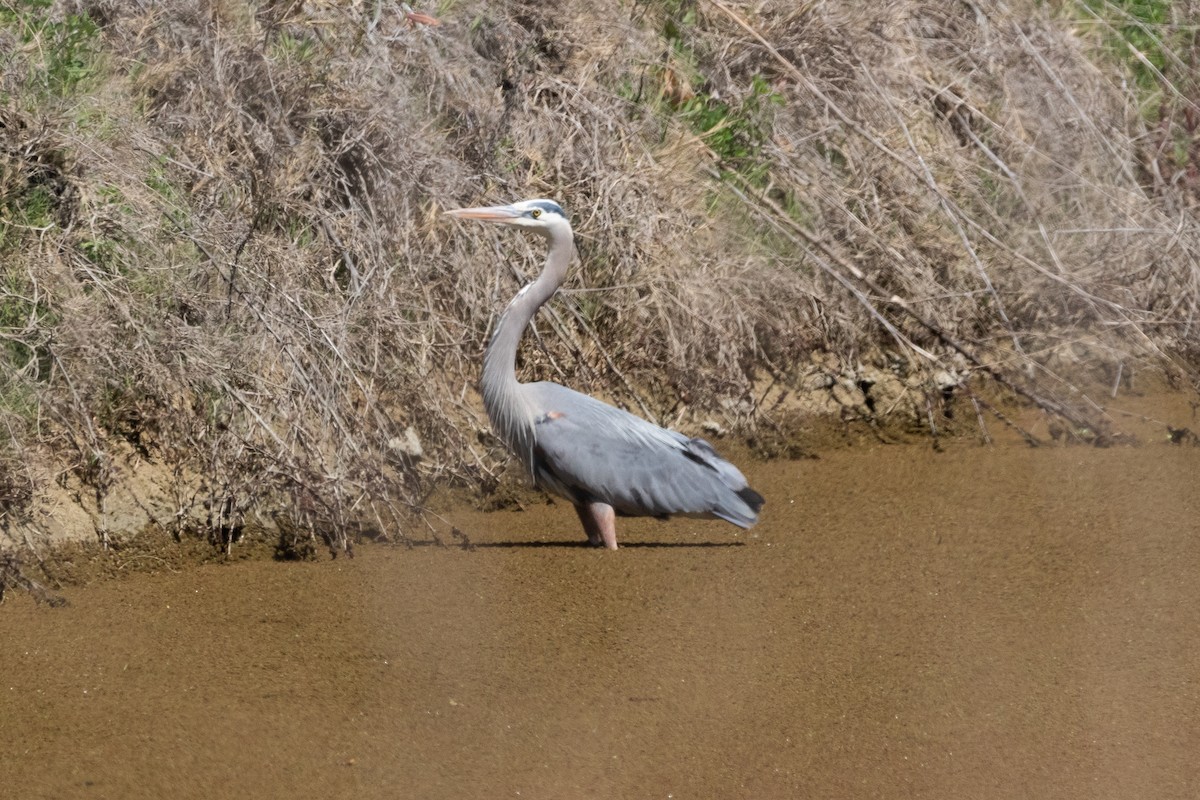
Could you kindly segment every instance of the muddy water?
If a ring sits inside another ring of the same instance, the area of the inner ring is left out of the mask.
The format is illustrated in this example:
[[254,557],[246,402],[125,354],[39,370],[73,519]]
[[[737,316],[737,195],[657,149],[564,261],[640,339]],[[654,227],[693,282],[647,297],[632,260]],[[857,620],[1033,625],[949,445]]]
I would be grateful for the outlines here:
[[919,797],[1190,798],[1200,797],[1200,448],[1160,445],[1110,449],[959,448],[941,455],[917,446],[841,452],[813,461],[751,465],[752,480],[770,501],[762,524],[748,536],[716,523],[621,521],[622,550],[614,554],[577,547],[577,522],[568,507],[539,506],[519,512],[449,514],[479,546],[476,550],[363,548],[357,559],[307,564],[243,563],[124,578],[66,592],[72,605],[55,610],[16,596],[0,608],[0,794],[13,797],[96,798],[669,798]]

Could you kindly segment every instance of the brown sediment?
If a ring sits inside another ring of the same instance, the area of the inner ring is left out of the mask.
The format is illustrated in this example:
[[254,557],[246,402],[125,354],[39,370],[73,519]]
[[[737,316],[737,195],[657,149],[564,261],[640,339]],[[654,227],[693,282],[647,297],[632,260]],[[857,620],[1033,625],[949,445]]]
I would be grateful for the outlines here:
[[522,512],[449,511],[446,516],[476,547],[360,548],[358,558],[312,563],[248,562],[192,568],[66,589],[70,607],[52,609],[16,595],[0,610],[0,769],[7,791],[22,797],[747,797],[1195,797],[1200,790],[1199,682],[1200,448],[1163,444],[1103,449],[956,446],[941,454],[920,445],[847,450],[813,460],[746,465],[753,484],[768,500],[760,525],[748,533],[714,522],[621,520],[619,553],[588,549],[569,505],[530,505]]

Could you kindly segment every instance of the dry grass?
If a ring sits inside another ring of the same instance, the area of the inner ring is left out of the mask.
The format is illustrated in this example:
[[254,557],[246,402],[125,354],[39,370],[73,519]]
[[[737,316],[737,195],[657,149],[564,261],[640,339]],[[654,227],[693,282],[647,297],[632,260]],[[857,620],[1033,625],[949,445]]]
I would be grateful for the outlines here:
[[[505,457],[480,418],[473,391],[480,351],[503,303],[540,266],[540,243],[486,228],[452,228],[438,214],[447,206],[555,196],[575,219],[583,263],[564,294],[537,321],[523,372],[606,395],[664,423],[690,425],[709,415],[742,431],[773,423],[775,393],[797,387],[810,350],[830,351],[848,372],[866,361],[913,376],[986,374],[1079,426],[1096,425],[1096,409],[1071,392],[1081,358],[1097,378],[1156,368],[1193,383],[1200,253],[1195,161],[1169,159],[1119,61],[1106,61],[1097,4],[771,3],[751,9],[721,0],[656,2],[644,5],[452,3],[424,9],[442,24],[407,18],[396,2],[56,3],[37,17],[63,25],[83,15],[96,30],[32,29],[9,13],[0,117],[3,415],[12,456],[0,470],[0,501],[11,524],[42,482],[71,487],[96,508],[97,535],[109,536],[104,504],[135,461],[156,463],[171,477],[169,529],[195,528],[229,548],[252,516],[273,512],[281,528],[343,550],[359,533],[405,539],[430,488],[447,480],[495,488]],[[1164,77],[1173,114],[1194,113],[1200,93]],[[76,62],[53,64],[46,49],[67,34],[80,39]]]

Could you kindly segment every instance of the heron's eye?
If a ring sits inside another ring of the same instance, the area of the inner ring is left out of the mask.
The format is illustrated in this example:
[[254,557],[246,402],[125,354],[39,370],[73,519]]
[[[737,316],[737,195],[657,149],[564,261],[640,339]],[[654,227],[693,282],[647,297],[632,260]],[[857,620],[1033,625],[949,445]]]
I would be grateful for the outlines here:
[[530,212],[533,219],[537,219],[541,217],[542,211],[539,209],[534,209]]

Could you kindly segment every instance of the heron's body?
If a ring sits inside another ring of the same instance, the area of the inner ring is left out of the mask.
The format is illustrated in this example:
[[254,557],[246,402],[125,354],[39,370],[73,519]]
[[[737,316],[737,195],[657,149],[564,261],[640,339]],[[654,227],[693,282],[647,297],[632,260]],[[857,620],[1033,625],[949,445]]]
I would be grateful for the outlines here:
[[561,285],[574,250],[572,229],[558,205],[542,199],[505,206],[450,211],[455,216],[501,222],[530,228],[550,239],[550,253],[541,276],[518,293],[500,320],[485,354],[481,385],[485,407],[492,424],[540,487],[573,502],[591,543],[616,549],[615,515],[666,517],[680,515],[720,518],[746,529],[755,523],[763,501],[736,467],[720,457],[709,443],[664,428],[554,382],[519,383],[515,374],[516,350],[525,327],[536,312]]

